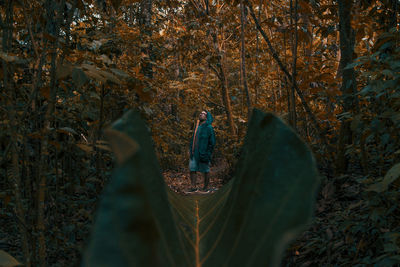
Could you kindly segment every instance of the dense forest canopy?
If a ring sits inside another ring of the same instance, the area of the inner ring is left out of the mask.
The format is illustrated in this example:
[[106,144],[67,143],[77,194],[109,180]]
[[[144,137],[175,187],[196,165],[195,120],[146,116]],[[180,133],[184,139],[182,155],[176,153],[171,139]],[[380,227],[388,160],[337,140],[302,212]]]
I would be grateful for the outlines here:
[[66,266],[72,261],[79,262],[93,219],[95,204],[114,167],[114,158],[102,131],[129,109],[139,110],[151,130],[155,148],[162,170],[186,171],[188,143],[198,111],[207,110],[213,114],[217,143],[213,164],[226,163],[228,180],[237,160],[253,108],[276,113],[306,141],[314,153],[323,179],[318,197],[317,220],[310,230],[288,249],[286,264],[389,264],[399,262],[400,242],[399,208],[400,142],[400,93],[399,0],[393,0],[258,0],[193,0],[187,1],[167,0],[0,0],[0,90],[0,226],[0,248],[12,254],[27,266]]

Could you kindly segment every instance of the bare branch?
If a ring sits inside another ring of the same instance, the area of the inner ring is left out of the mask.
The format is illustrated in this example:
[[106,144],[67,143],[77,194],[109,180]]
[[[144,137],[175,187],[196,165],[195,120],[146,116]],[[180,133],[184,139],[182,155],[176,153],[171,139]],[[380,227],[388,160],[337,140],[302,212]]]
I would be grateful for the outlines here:
[[201,11],[200,10],[199,6],[196,2],[195,0],[190,0],[190,1],[194,6],[197,12]]
[[222,78],[220,74],[216,68],[215,69],[215,65],[214,67],[209,61],[208,63],[209,67],[213,70],[219,79],[222,80]]

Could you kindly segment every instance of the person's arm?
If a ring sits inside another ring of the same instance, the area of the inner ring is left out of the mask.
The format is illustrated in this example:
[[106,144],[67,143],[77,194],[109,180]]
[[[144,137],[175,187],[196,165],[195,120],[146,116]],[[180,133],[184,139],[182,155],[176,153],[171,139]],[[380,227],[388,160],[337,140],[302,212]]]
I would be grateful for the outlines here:
[[195,125],[194,132],[192,135],[191,140],[190,138],[189,152],[189,156],[192,156],[193,152],[194,140],[196,137],[194,136],[196,136],[199,124],[199,120],[198,119]]
[[215,137],[215,133],[214,132],[213,127],[210,127],[210,132],[208,144],[208,152],[210,156],[210,160],[214,149],[216,141]]
[[194,136],[192,135],[191,139],[190,137],[189,148],[189,152],[188,150],[189,158],[191,156],[192,152],[192,148],[193,140]]

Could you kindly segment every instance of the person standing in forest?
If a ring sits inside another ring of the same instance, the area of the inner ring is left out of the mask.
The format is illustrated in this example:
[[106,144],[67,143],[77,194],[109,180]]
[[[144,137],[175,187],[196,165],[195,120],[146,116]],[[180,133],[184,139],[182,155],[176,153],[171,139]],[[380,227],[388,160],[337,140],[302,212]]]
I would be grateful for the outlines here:
[[215,137],[214,130],[212,126],[213,119],[210,113],[206,111],[202,111],[199,116],[199,119],[197,120],[193,135],[190,142],[190,146],[189,155],[190,153],[189,165],[191,185],[190,192],[196,191],[196,172],[200,172],[203,173],[204,179],[204,183],[203,190],[207,192],[209,180],[210,164],[212,153],[214,149],[215,143]]

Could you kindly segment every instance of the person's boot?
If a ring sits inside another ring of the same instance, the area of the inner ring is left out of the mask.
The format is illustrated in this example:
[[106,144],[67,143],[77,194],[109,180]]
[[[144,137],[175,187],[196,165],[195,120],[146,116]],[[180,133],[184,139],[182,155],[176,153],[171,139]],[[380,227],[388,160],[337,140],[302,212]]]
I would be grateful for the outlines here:
[[208,191],[209,178],[208,173],[204,173],[204,184],[203,191]]
[[194,172],[190,172],[190,173],[191,189],[190,187],[189,192],[193,192],[197,190],[196,187],[196,173]]

